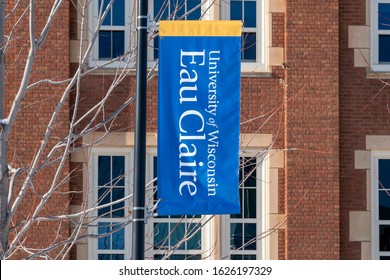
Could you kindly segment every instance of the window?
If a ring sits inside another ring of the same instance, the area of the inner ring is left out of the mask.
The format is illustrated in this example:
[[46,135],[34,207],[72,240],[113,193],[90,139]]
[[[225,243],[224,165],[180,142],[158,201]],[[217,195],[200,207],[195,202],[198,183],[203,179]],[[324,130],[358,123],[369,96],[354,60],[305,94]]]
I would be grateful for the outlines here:
[[[206,235],[205,231],[209,228],[206,216],[195,215],[193,216],[160,216],[149,219],[147,227],[148,227],[146,239],[150,241],[146,242],[152,245],[151,249],[146,251],[148,258],[159,260],[163,259],[178,260],[198,260],[206,258],[210,252],[207,248],[207,242],[205,239]],[[151,154],[148,158],[149,181],[151,181],[157,177],[157,157]],[[148,193],[149,203],[154,205],[157,201],[156,193],[157,181],[153,181],[153,191]]]
[[129,154],[125,154],[120,152],[114,153],[110,149],[110,154],[103,150],[94,150],[90,164],[91,169],[90,176],[90,186],[89,207],[97,208],[90,217],[91,223],[89,227],[89,233],[97,236],[97,238],[89,239],[89,259],[108,260],[118,260],[129,259],[130,247],[130,225],[129,212],[130,202],[125,197],[129,195],[129,176],[126,172],[129,168]]
[[240,159],[240,190],[241,210],[240,214],[226,216],[223,220],[222,243],[222,257],[226,257],[233,260],[253,260],[265,258],[265,236],[262,234],[265,229],[265,189],[264,184],[265,166],[264,157],[260,155],[261,157],[246,155]]
[[[216,252],[221,252],[220,256],[235,260],[243,259],[248,260],[265,258],[265,239],[263,235],[265,228],[265,170],[266,162],[263,154],[246,154],[241,158],[240,179],[240,185],[241,213],[236,215],[224,215],[217,219],[209,215],[179,216],[158,216],[150,217],[145,227],[145,258],[158,260],[162,259],[179,260],[188,259],[193,260],[208,259]],[[131,148],[93,148],[89,164],[89,207],[96,209],[88,218],[90,222],[88,229],[88,233],[96,237],[88,239],[88,249],[89,259],[100,260],[121,260],[130,258],[131,242],[131,222],[132,198],[127,198],[132,192],[130,187],[132,182],[131,176],[133,153]],[[146,203],[149,208],[156,204],[157,173],[157,162],[156,151],[152,150],[146,159]],[[220,241],[221,245],[215,246]]]
[[375,0],[371,2],[371,59],[372,69],[375,71],[390,71],[390,0]]
[[224,1],[221,1],[221,18],[227,20],[239,20],[243,21],[242,48],[242,72],[251,72],[265,69],[265,56],[264,52],[265,48],[265,21],[264,11],[265,7],[264,0],[228,0]]
[[[249,72],[265,70],[265,0],[222,0],[218,1],[190,0],[149,0],[149,14],[150,18],[149,25],[151,38],[148,43],[148,66],[153,67],[158,57],[158,44],[157,21],[162,20],[191,20],[210,19],[239,20],[243,21],[242,50],[242,72]],[[89,8],[89,40],[93,40],[93,33],[98,25],[101,24],[88,62],[91,67],[101,65],[114,68],[125,65],[130,61],[135,62],[134,54],[135,44],[135,20],[136,16],[135,1],[115,0],[110,8],[104,20],[100,20],[111,0],[93,0]],[[120,56],[122,61],[109,62]],[[216,16],[220,7],[220,17]]]
[[372,255],[374,259],[386,260],[390,260],[390,153],[374,153],[373,160],[372,187],[372,210],[373,214],[372,245],[373,253]]
[[[202,15],[202,0],[149,0],[149,12],[155,23],[156,23],[160,20],[197,20],[201,19]],[[156,36],[151,40],[149,44],[148,55],[150,62],[155,62],[158,58],[158,41],[159,39],[156,32]],[[151,68],[152,64],[149,65]]]
[[[122,59],[122,61],[128,61],[131,54],[129,52],[131,47],[130,38],[131,38],[130,33],[133,23],[134,1],[116,0],[111,5],[109,0],[94,0],[89,7],[90,21],[89,19],[90,40],[92,40],[93,34],[99,24],[101,24],[90,58],[90,66],[95,66],[105,64],[110,61],[127,53],[127,56]],[[113,67],[118,67],[120,64],[119,60],[111,63],[106,66]],[[107,9],[107,13],[103,20],[103,15]]]

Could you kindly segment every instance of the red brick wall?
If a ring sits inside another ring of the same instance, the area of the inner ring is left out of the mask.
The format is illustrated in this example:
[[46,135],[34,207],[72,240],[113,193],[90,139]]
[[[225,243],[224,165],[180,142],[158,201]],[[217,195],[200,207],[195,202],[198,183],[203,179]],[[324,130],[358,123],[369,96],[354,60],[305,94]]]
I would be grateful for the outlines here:
[[367,79],[367,69],[354,67],[354,50],[348,47],[348,26],[366,25],[366,1],[361,0],[357,1],[340,1],[340,9],[342,12],[340,15],[340,194],[341,216],[341,259],[361,259],[361,246],[360,242],[349,242],[349,211],[365,211],[367,206],[366,203],[366,170],[354,170],[354,150],[366,150],[366,135],[390,135],[390,115],[388,109],[388,105],[390,101],[390,91],[389,87],[385,88],[379,93],[384,85],[378,79]]
[[338,259],[340,255],[339,232],[339,151],[338,142],[339,138],[338,129],[339,123],[338,94],[338,1],[333,0],[329,1],[310,0],[306,1],[287,1],[286,14],[286,33],[287,93],[289,99],[287,111],[287,156],[285,205],[288,216],[286,235],[286,258],[291,259]]
[[[14,167],[26,167],[30,165],[32,157],[36,154],[50,118],[65,86],[51,86],[44,84],[29,91],[23,101],[9,141],[9,162]],[[69,77],[69,28],[65,23],[69,22],[69,1],[64,1],[43,47],[36,56],[30,83],[44,78],[56,80],[61,80]],[[12,42],[6,54],[6,108],[8,112],[13,99],[20,85],[29,44],[27,13],[13,31]],[[46,247],[69,236],[68,222],[64,222],[61,226],[57,223],[42,222],[34,225],[27,233],[25,244],[28,248],[38,249]],[[40,201],[40,197],[50,186],[55,170],[51,167],[45,169],[34,177],[32,186],[29,190],[13,221],[13,227],[30,215]],[[66,195],[56,194],[45,207],[40,216],[47,216],[68,213],[68,193],[69,185],[66,181],[59,189]],[[67,101],[60,113],[52,134],[46,153],[66,132],[68,127],[68,115],[69,105]],[[36,18],[36,36],[39,36],[50,10],[50,4],[55,1],[35,1]],[[22,1],[20,8],[6,21],[7,35],[26,7],[26,3]],[[12,9],[16,1],[7,1],[7,12]],[[21,249],[12,258],[21,258],[26,255]],[[68,164],[66,164],[61,178],[68,173]],[[14,198],[20,187],[20,179]],[[21,172],[21,179],[25,177],[25,173]],[[11,230],[11,238],[15,232]],[[20,230],[20,224],[15,229]]]

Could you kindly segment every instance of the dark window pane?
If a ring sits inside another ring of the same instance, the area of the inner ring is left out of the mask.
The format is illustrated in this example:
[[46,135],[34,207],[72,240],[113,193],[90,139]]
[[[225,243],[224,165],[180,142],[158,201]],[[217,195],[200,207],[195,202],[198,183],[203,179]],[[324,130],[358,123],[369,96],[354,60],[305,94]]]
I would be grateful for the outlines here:
[[161,19],[167,19],[167,18],[169,14],[168,5],[167,6],[168,1],[166,0],[154,0],[154,16],[157,21]]
[[165,255],[158,254],[156,254],[153,256],[154,260],[162,260],[164,256]]
[[243,33],[242,37],[243,43],[242,42],[243,47],[242,54],[242,60],[247,61],[256,61],[256,34],[254,33]]
[[[175,246],[184,238],[186,229],[184,223],[180,223],[176,224],[175,223],[171,223],[170,226],[171,233],[170,238],[170,246]],[[183,242],[178,248],[178,250],[184,250],[185,248],[185,242]]]
[[99,238],[98,239],[98,249],[101,250],[107,250],[111,249],[110,247],[110,243],[111,241],[109,231],[110,233],[111,229],[110,223],[99,223],[98,226],[98,232],[99,236],[101,235],[105,235]]
[[196,7],[198,8],[187,15],[186,19],[189,20],[196,20],[200,19],[201,15],[201,6],[197,7],[198,5],[202,2],[199,0],[188,0],[187,3],[187,13]]
[[241,248],[243,245],[243,233],[242,224],[240,223],[231,223],[230,228],[230,248],[233,250]]
[[111,57],[111,32],[109,31],[99,31],[99,59],[103,60],[106,59],[110,59]]
[[244,260],[256,260],[256,255],[244,255],[243,254]]
[[380,184],[379,185],[379,189],[389,189],[390,191],[390,159],[380,159],[378,160],[379,168],[379,180]]
[[379,63],[390,63],[390,35],[379,35]]
[[244,200],[242,204],[244,205],[244,218],[256,218],[256,189],[245,189],[244,192]]
[[112,257],[108,254],[98,254],[98,260],[110,260],[111,258]]
[[188,228],[189,234],[193,237],[187,241],[187,250],[200,250],[201,248],[201,233],[200,224],[191,224]]
[[124,26],[125,24],[125,4],[124,0],[115,0],[114,4],[113,5],[113,13],[112,17],[113,23],[111,23],[115,26]]
[[172,260],[184,260],[186,259],[186,255],[182,254],[175,254],[171,255],[169,259]]
[[124,44],[125,46],[124,39],[124,31],[112,31],[113,37],[113,41],[112,43],[113,47],[112,54],[112,58],[115,58],[124,54]]
[[170,5],[171,5],[171,9],[170,11],[172,15],[175,19],[181,18],[185,13],[185,0],[171,0]]
[[245,181],[244,186],[247,187],[256,187],[256,181],[257,183],[256,176],[256,158],[245,158],[244,165],[244,177]]
[[101,186],[108,186],[110,185],[111,177],[110,160],[110,156],[99,156],[98,159],[98,185]]
[[113,228],[112,239],[112,249],[117,250],[123,250],[124,248],[124,235],[125,233],[124,228],[122,228],[118,229],[118,226],[114,226]]
[[168,240],[168,223],[155,223],[154,226],[154,249],[167,248],[169,247]]
[[378,29],[383,30],[390,30],[390,4],[386,3],[379,3],[378,6]]
[[379,193],[379,220],[390,220],[390,191],[388,190],[380,190]]
[[380,251],[390,251],[390,225],[380,225],[380,241],[379,243],[380,247]]
[[124,254],[113,254],[112,256],[112,260],[124,260]]
[[244,224],[244,239],[245,245],[244,250],[256,250],[256,224]]
[[255,28],[256,28],[256,1],[245,1],[244,4],[244,27]]
[[[99,9],[97,14],[99,14],[100,9],[102,12],[102,16],[107,7],[109,3],[109,0],[103,0],[105,1],[99,0],[99,5],[98,9]],[[111,25],[111,11],[109,11],[104,19],[103,23],[101,24],[104,25]],[[104,2],[103,5],[104,5],[102,9],[101,6],[103,1]]]
[[230,8],[230,19],[233,20],[242,20],[242,1],[238,1],[234,0],[230,2],[231,7]]
[[[104,205],[111,202],[111,199],[110,188],[99,188],[98,191],[98,206]],[[98,216],[105,216],[110,215],[110,206],[99,209],[98,210]]]
[[250,255],[246,254],[244,255],[231,255],[230,258],[232,260],[256,260],[256,255]]
[[382,256],[381,255],[380,260],[390,260],[390,256]]
[[113,185],[118,186],[124,186],[125,184],[125,177],[124,179],[125,171],[125,157],[123,156],[113,156],[112,159],[112,169]]
[[[113,211],[112,216],[115,217],[124,217],[124,201],[122,201],[122,202],[114,204],[112,207]],[[112,201],[115,201],[124,198],[124,188],[113,188],[112,191]]]
[[[244,192],[243,188],[241,188],[239,189],[240,203],[241,201],[240,206],[241,208],[240,213],[241,214],[233,214],[229,216],[233,219],[236,218],[242,218],[243,209],[244,205],[243,200],[243,190]],[[241,175],[241,172],[240,173]]]
[[153,51],[154,55],[154,59],[156,60],[158,59],[159,47],[159,36],[158,36],[154,38],[154,47]]

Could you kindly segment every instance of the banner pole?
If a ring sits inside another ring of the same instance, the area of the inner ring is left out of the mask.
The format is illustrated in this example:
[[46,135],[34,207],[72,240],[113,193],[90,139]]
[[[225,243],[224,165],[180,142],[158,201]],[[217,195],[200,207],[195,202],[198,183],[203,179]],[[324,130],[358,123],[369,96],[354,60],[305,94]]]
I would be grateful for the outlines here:
[[147,30],[148,20],[147,16],[148,8],[148,0],[138,0],[137,35],[137,40],[138,44],[137,49],[136,80],[136,105],[135,128],[135,136],[134,143],[135,147],[134,156],[134,170],[133,193],[133,209],[132,232],[132,260],[144,260],[144,246],[145,224],[145,184],[146,150],[146,109],[147,75]]

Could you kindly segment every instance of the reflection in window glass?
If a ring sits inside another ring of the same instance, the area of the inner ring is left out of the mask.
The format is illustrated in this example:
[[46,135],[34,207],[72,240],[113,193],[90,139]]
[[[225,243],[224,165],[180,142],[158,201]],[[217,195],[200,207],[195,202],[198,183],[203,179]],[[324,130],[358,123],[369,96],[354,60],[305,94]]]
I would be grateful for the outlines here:
[[388,3],[379,3],[378,6],[378,29],[383,30],[390,30],[390,4]]
[[243,33],[242,38],[242,43],[243,47],[242,48],[242,60],[251,61],[256,61],[256,42],[257,44],[256,34],[254,33]]
[[379,190],[379,220],[390,220],[390,191],[388,190]]
[[379,63],[390,63],[390,35],[379,35]]
[[386,252],[390,251],[390,225],[380,225],[379,234],[379,246],[380,251],[386,251]]

